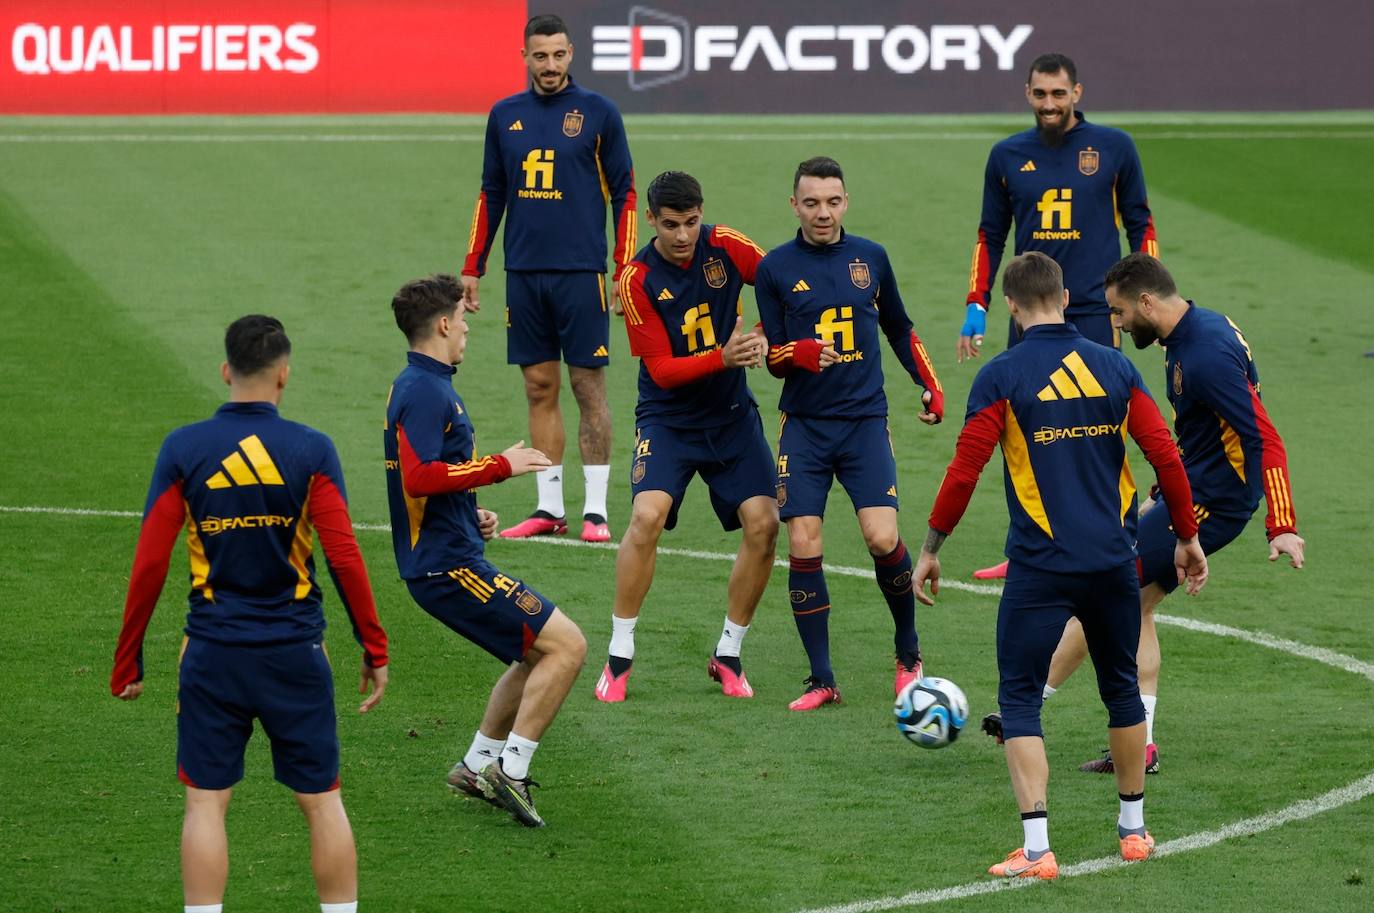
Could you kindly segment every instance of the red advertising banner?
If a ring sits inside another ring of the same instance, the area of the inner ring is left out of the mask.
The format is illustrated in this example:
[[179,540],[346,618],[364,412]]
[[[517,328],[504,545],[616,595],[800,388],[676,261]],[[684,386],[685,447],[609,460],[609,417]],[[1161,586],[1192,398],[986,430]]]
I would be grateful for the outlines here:
[[0,114],[303,113],[486,111],[497,99],[521,90],[526,81],[519,50],[527,14],[525,0],[155,0],[15,0],[0,7]]

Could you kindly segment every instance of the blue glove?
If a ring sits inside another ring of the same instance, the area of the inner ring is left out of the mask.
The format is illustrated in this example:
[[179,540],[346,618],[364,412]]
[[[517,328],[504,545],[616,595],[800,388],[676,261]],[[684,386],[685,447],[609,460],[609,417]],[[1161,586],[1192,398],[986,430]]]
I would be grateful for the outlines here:
[[959,334],[964,337],[981,337],[985,335],[986,323],[986,310],[978,303],[968,303],[966,311],[966,318]]

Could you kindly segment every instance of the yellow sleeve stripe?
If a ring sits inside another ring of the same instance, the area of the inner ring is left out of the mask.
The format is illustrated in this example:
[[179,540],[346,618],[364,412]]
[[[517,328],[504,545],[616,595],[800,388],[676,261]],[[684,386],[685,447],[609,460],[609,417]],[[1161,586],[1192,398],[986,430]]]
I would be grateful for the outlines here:
[[768,355],[768,364],[777,364],[792,358],[795,346],[795,342],[790,342],[782,346],[770,348]]
[[943,388],[936,372],[923,344],[918,341],[915,347],[920,358],[926,369],[927,374],[934,385],[937,392],[943,393]]
[[981,240],[975,244],[973,253],[969,279],[969,293],[976,293],[980,291],[978,287],[978,276],[981,254],[985,246]]
[[460,464],[447,464],[447,473],[449,477],[458,477],[480,472],[495,464],[495,457],[488,456],[480,459]]
[[1290,489],[1282,468],[1278,467],[1273,467],[1265,471],[1267,486],[1266,494],[1276,526],[1294,526],[1295,522]]
[[481,193],[479,193],[473,212],[470,228],[467,253],[470,254],[478,250],[478,230],[483,202]]
[[619,283],[621,303],[627,323],[633,325],[642,325],[643,321],[637,310],[637,306],[631,288],[633,278],[638,274],[638,266],[632,262],[622,273]]
[[737,231],[726,226],[717,225],[716,230],[721,236],[730,238],[748,246],[758,253],[762,257],[765,253],[762,248],[745,235]]

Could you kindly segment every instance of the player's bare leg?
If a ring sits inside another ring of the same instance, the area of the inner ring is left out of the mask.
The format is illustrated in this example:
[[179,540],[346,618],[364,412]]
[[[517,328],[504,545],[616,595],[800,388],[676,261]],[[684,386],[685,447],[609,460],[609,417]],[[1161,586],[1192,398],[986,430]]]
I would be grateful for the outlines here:
[[569,366],[569,378],[579,409],[579,445],[585,479],[582,540],[593,542],[609,542],[611,537],[607,519],[607,494],[612,431],[612,423],[606,393],[605,368]]
[[742,539],[727,587],[727,610],[722,633],[708,663],[708,676],[721,684],[722,693],[729,697],[748,698],[755,694],[744,673],[740,656],[743,642],[771,573],[778,529],[778,512],[776,498],[771,496],[755,496],[744,501],[736,510],[742,526]]
[[513,727],[529,677],[530,667],[525,661],[509,665],[492,690],[480,726],[480,731],[494,740],[504,741]]
[[312,868],[321,904],[353,903],[357,898],[357,864],[354,838],[338,788],[327,792],[313,794],[297,793],[296,798],[310,828]]
[[561,380],[560,371],[561,363],[556,360],[521,366],[528,406],[530,435],[530,446],[542,452],[549,458],[551,466],[534,474],[538,495],[537,507],[530,517],[500,532],[503,538],[526,538],[531,536],[565,533],[567,529],[563,499],[563,458],[565,447],[565,435],[559,397]]
[[632,503],[632,516],[617,553],[612,637],[607,664],[595,687],[595,696],[603,702],[616,703],[625,700],[628,679],[634,654],[634,625],[651,584],[656,565],[657,545],[671,509],[672,499],[666,491],[651,490],[638,493]]
[[1006,740],[1006,761],[1024,832],[1023,846],[1013,851],[1003,862],[991,867],[989,873],[997,876],[1052,879],[1058,876],[1057,862],[1049,847],[1047,820],[1047,803],[1048,765],[1043,738],[1039,736],[1019,736]]
[[225,818],[232,790],[204,790],[187,786],[181,846],[181,864],[183,881],[184,903],[188,906],[222,904],[227,880],[229,863]]
[[861,508],[857,513],[860,529],[874,562],[875,577],[894,621],[894,647],[896,666],[894,681],[894,694],[900,693],[903,687],[923,674],[915,620],[915,596],[911,586],[913,566],[911,558],[900,538],[896,508],[884,506]]

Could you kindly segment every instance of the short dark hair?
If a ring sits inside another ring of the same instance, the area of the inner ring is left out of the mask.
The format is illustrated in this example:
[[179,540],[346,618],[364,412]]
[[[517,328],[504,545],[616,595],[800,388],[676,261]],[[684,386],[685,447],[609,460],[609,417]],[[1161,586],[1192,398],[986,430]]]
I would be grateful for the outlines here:
[[560,34],[569,34],[566,24],[560,16],[549,14],[543,14],[531,17],[526,24],[524,31],[524,39],[526,44],[532,35],[550,36]]
[[647,198],[650,211],[657,216],[664,207],[681,212],[685,212],[702,206],[704,200],[700,183],[691,175],[681,171],[666,171],[654,178],[647,191]]
[[459,305],[462,294],[461,284],[453,274],[435,274],[408,282],[394,295],[391,305],[397,325],[404,334],[409,342],[413,344],[430,336],[435,318],[442,315],[452,315]]
[[1037,56],[1031,63],[1027,75],[1028,86],[1034,73],[1053,74],[1062,70],[1068,75],[1071,85],[1078,84],[1076,65],[1068,56],[1058,53],[1047,53]]
[[226,359],[232,372],[237,375],[246,377],[257,374],[273,366],[282,358],[290,355],[291,345],[281,322],[276,318],[264,315],[256,314],[241,317],[228,326],[225,336]]
[[1160,297],[1170,297],[1177,294],[1177,286],[1172,276],[1159,260],[1145,252],[1134,252],[1116,263],[1108,271],[1104,279],[1104,288],[1116,288],[1119,294],[1132,299],[1138,298],[1141,293],[1148,292]]
[[836,160],[827,156],[815,156],[800,163],[797,167],[794,177],[794,195],[802,177],[808,176],[822,178],[838,178],[843,185],[844,179],[842,168]]
[[1051,301],[1055,307],[1062,307],[1064,286],[1062,270],[1054,260],[1042,252],[1030,251],[1013,258],[1004,271],[1002,283],[1004,295],[1014,301],[1018,307],[1033,310],[1040,310],[1039,306]]

